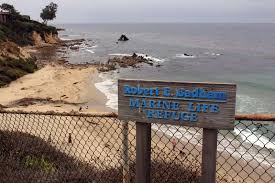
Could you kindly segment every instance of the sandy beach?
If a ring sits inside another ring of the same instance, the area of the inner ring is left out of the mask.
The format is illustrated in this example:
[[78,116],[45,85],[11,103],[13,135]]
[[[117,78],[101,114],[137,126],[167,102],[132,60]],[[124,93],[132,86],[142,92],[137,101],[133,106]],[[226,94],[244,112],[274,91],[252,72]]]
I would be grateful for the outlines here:
[[[80,112],[94,112],[105,111],[107,110],[105,106],[106,99],[104,95],[97,90],[94,85],[94,83],[100,80],[97,76],[97,71],[93,66],[81,67],[73,67],[69,68],[61,65],[49,64],[32,74],[29,74],[13,82],[8,86],[4,88],[0,88],[0,104],[7,107],[11,110],[40,111],[53,111],[60,112],[79,111],[80,107],[82,108]],[[88,101],[92,106],[87,106]]]

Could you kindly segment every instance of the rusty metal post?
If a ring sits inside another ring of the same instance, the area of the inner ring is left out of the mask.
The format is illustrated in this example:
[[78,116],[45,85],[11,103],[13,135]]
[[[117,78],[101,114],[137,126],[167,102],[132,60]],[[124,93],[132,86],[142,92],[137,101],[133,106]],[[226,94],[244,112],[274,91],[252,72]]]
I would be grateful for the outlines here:
[[136,182],[139,183],[151,183],[151,124],[139,122],[137,122],[136,125]]
[[202,159],[202,170],[201,183],[215,183],[216,181],[216,165],[217,145],[217,132],[219,132],[215,129],[205,129],[204,127],[203,132],[203,140]]
[[129,154],[128,137],[128,122],[123,121],[122,133],[123,137],[122,142],[122,147],[123,155],[122,153],[123,167],[123,183],[130,183],[130,179],[129,166]]

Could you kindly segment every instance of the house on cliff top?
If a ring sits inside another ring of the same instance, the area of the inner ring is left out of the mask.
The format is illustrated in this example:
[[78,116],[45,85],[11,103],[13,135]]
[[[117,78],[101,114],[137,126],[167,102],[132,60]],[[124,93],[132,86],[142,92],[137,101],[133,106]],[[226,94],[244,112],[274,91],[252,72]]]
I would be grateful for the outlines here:
[[0,9],[0,24],[4,24],[8,22],[10,20],[11,16],[10,12],[9,11],[5,11]]

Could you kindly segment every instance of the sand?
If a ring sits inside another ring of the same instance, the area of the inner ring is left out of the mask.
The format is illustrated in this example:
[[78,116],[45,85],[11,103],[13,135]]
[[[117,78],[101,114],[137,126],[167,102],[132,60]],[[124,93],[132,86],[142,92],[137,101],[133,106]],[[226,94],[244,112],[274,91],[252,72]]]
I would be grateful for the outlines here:
[[[78,112],[80,107],[82,107],[82,112],[93,112],[108,111],[105,106],[106,100],[105,95],[101,93],[95,88],[94,83],[99,81],[99,80],[96,68],[89,66],[85,68],[73,67],[75,68],[70,68],[60,65],[50,64],[32,74],[29,74],[13,82],[8,86],[4,88],[0,88],[0,104],[9,107],[9,110],[14,110],[37,111],[43,112],[45,111],[68,112],[73,110]],[[31,105],[17,106],[18,101],[27,98],[43,100],[45,101],[32,103]],[[94,104],[91,106],[86,106],[88,102]]]

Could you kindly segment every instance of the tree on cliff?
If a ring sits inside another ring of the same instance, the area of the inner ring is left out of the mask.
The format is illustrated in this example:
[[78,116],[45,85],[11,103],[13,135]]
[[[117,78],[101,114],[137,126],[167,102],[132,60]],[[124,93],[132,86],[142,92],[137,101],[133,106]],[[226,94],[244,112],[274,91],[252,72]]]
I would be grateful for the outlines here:
[[42,10],[41,15],[40,13],[40,17],[43,19],[44,23],[48,24],[47,23],[47,21],[52,20],[56,18],[56,14],[58,6],[58,5],[52,2],[43,9]]
[[0,8],[3,10],[9,11],[11,15],[17,16],[21,14],[13,7],[15,6],[6,3],[2,3],[4,4],[0,5]]

